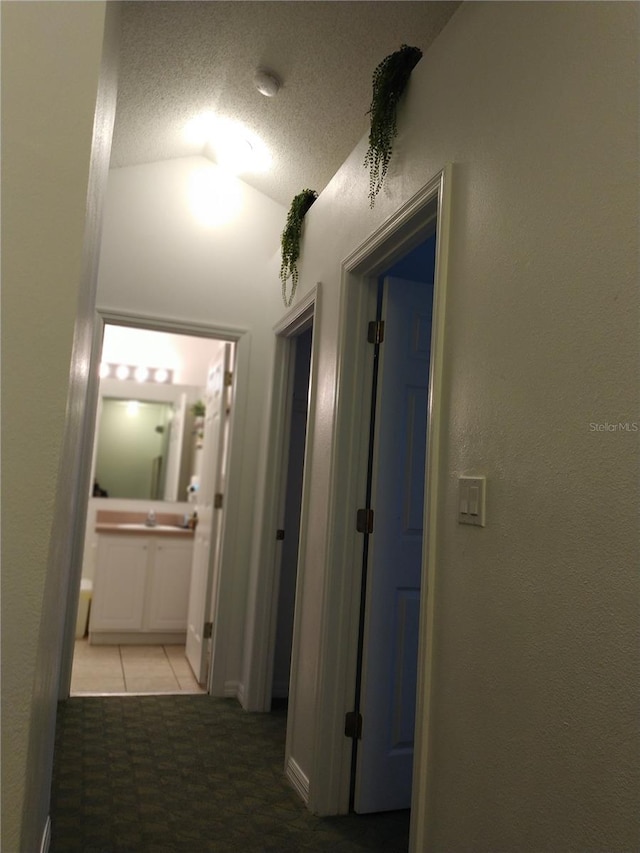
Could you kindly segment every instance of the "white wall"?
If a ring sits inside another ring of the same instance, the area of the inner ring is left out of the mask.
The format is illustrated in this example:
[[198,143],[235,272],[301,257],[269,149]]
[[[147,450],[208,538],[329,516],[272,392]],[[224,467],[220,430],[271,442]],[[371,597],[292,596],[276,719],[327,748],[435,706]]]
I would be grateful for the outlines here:
[[[293,758],[312,781],[322,757],[313,753],[319,701],[317,667],[324,604],[330,459],[337,436],[333,434],[341,261],[445,164],[454,163],[445,370],[440,557],[437,568],[431,762],[427,773],[428,819],[423,849],[446,851],[632,850],[637,848],[638,570],[637,482],[639,433],[594,431],[591,423],[638,422],[638,226],[637,3],[464,3],[414,72],[400,116],[400,132],[387,183],[372,212],[368,208],[363,139],[307,215],[298,299],[319,280],[323,283],[322,311],[313,332],[320,337],[317,410],[311,464],[313,519],[303,559],[301,637],[292,741]],[[487,527],[482,530],[459,526],[456,519],[457,476],[474,471],[488,475]]]
[[122,364],[152,367],[162,367],[173,370],[173,384],[205,386],[209,364],[217,351],[218,343],[208,338],[172,334],[164,332],[107,324],[104,331],[102,361],[111,364]]
[[[208,174],[217,175],[219,171],[214,164],[200,156],[110,170],[98,289],[98,304],[101,308],[148,314],[170,319],[235,326],[250,324],[262,327],[277,313],[280,296],[277,274],[279,267],[279,239],[286,215],[285,209],[237,179],[233,182],[240,194],[240,207],[227,223],[216,226],[202,224],[191,209],[190,188]],[[269,271],[275,271],[275,278],[269,278]]]
[[[91,341],[101,190],[106,174],[115,103],[114,7],[107,12],[105,3],[33,3],[2,3],[2,314],[3,402],[2,411],[2,849],[8,853],[39,850],[48,811],[57,693],[77,494],[82,476],[79,450]],[[98,94],[105,31],[109,36]]]
[[106,310],[246,330],[250,338],[248,386],[236,389],[235,417],[242,418],[241,442],[232,448],[231,465],[236,474],[237,492],[231,495],[226,519],[235,523],[227,564],[233,566],[233,576],[225,578],[222,593],[226,606],[220,620],[228,620],[223,629],[227,640],[226,682],[241,689],[243,642],[247,582],[250,566],[260,556],[252,553],[254,506],[260,495],[259,483],[264,464],[260,438],[264,430],[274,342],[273,328],[281,303],[279,278],[279,242],[286,215],[285,209],[237,179],[232,181],[240,204],[228,224],[214,226],[202,224],[194,215],[189,192],[194,183],[218,174],[217,167],[203,158],[194,157],[114,170],[110,173],[99,274],[98,306]]

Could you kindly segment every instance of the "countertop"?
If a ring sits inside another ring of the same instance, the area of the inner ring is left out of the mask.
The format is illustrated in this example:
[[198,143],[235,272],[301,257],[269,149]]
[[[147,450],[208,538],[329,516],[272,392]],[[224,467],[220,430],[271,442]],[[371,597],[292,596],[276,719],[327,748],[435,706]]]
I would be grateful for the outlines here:
[[146,526],[147,513],[112,510],[99,510],[96,517],[95,532],[105,534],[119,534],[138,536],[193,538],[194,530],[184,527],[184,517],[180,514],[156,512],[156,526]]
[[195,530],[177,526],[159,524],[155,526],[147,526],[143,524],[129,523],[120,524],[116,523],[97,523],[94,530],[98,533],[120,534],[138,536],[171,537],[192,538]]

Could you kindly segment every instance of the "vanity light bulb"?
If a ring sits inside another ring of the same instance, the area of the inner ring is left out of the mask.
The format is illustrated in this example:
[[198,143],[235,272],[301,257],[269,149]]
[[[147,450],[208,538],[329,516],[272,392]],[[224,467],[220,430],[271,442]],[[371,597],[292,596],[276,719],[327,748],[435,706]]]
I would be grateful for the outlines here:
[[99,378],[103,379],[109,376],[110,372],[110,365],[102,361],[99,368]]
[[116,377],[120,380],[126,380],[129,376],[130,370],[127,365],[119,365],[116,370]]
[[143,366],[140,366],[136,368],[134,375],[136,380],[141,383],[146,381],[149,375],[149,369]]
[[165,368],[160,368],[155,371],[155,381],[159,383],[165,383],[168,377],[168,372]]

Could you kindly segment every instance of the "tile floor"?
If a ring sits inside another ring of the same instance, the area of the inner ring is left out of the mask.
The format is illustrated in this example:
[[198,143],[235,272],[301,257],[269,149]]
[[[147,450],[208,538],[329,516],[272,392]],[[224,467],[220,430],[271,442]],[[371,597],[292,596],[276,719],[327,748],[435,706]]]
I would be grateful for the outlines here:
[[122,693],[140,694],[149,693],[205,693],[198,684],[186,659],[184,645],[143,645],[123,646],[89,645],[87,638],[75,641],[71,686],[71,695]]

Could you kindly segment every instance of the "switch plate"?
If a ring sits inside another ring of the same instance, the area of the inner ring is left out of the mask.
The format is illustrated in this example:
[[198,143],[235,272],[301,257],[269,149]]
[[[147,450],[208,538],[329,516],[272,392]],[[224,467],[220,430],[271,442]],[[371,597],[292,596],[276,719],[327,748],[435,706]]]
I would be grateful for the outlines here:
[[486,477],[478,477],[460,476],[459,481],[458,512],[458,523],[485,527],[485,511]]

